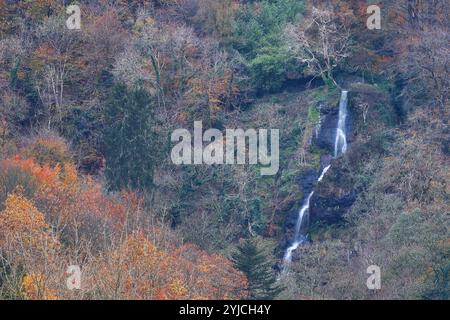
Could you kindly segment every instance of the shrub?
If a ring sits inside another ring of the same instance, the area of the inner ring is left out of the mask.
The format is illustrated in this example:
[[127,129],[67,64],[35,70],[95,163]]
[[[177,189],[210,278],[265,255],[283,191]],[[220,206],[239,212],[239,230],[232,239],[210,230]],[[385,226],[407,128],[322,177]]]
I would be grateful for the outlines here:
[[37,163],[41,165],[48,165],[54,167],[57,165],[63,165],[71,160],[71,156],[67,142],[62,138],[54,134],[50,133],[44,133],[46,134],[41,134],[31,139],[28,144],[22,152],[23,157],[33,159]]
[[31,168],[29,167],[19,165],[14,159],[10,159],[8,160],[2,160],[0,163],[0,207],[3,205],[8,195],[9,194],[16,190],[16,188],[20,186],[24,195],[29,198],[31,198],[38,188],[38,184],[35,177],[32,172]]

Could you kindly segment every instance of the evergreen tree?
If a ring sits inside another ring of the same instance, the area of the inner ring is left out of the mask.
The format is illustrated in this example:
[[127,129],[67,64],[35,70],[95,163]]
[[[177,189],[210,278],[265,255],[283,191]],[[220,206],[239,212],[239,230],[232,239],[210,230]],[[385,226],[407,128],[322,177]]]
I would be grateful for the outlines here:
[[130,91],[123,85],[116,85],[107,101],[105,109],[105,123],[103,139],[105,147],[105,152],[106,164],[105,173],[110,189],[115,190],[119,190],[123,188],[128,188],[141,191],[151,189],[153,185],[153,178],[155,163],[158,159],[161,153],[160,146],[155,130],[155,123],[153,115],[153,102],[151,97],[144,89],[138,89]]
[[249,284],[248,283],[249,298],[255,300],[272,300],[283,290],[277,283],[274,269],[272,268],[273,264],[268,254],[264,248],[262,248],[257,239],[246,239],[238,247],[236,252],[233,254],[232,259],[236,268],[243,272],[247,277]]

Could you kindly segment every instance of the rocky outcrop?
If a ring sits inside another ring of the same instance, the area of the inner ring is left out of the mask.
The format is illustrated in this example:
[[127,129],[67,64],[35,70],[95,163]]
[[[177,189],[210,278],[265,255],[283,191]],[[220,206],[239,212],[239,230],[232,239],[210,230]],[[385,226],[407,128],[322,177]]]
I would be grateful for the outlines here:
[[332,153],[334,149],[335,138],[336,132],[336,126],[338,119],[338,115],[339,111],[336,105],[331,106],[324,103],[320,103],[317,107],[321,115],[321,122],[320,129],[318,135],[313,137],[312,143],[322,149],[324,149]]
[[334,195],[334,196],[328,194],[324,195],[320,193],[315,193],[311,200],[310,211],[310,223],[312,224],[318,221],[323,221],[327,224],[339,223],[343,221],[343,216],[352,205],[356,199],[356,191],[353,190],[348,193],[345,193],[338,196]]

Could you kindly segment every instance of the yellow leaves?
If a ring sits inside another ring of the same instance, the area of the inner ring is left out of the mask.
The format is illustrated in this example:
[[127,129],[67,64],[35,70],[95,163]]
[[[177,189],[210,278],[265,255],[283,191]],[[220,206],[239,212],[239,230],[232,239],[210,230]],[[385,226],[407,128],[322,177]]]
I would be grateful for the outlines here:
[[189,289],[189,298],[201,299],[236,299],[244,297],[247,284],[247,280],[244,275],[233,267],[230,261],[221,255],[215,254],[211,255],[195,246],[191,245],[184,245],[176,250],[172,255],[174,261],[176,261],[178,272],[186,284]]
[[45,221],[44,215],[36,209],[32,203],[19,193],[9,194],[5,203],[5,208],[0,214],[0,248],[7,242],[10,242],[13,246],[17,245],[27,249],[35,250],[42,249],[44,243],[49,248],[54,248],[58,245],[57,241],[53,239],[49,230],[49,226]]
[[185,287],[183,282],[179,279],[175,279],[169,284],[169,288],[173,295],[179,297],[183,297],[187,295],[188,293],[188,289]]
[[34,233],[49,228],[45,221],[43,214],[36,209],[29,201],[19,194],[9,194],[6,200],[6,207],[0,216],[0,224],[3,232],[21,233],[25,232]]
[[87,229],[103,225],[105,232],[111,234],[109,245],[89,257],[86,267],[89,271],[82,285],[102,298],[123,299],[190,299],[194,298],[211,299],[240,298],[247,282],[245,276],[234,268],[229,260],[220,255],[212,255],[194,246],[186,245],[179,247],[167,244],[168,238],[159,230],[152,229],[152,239],[144,231],[136,231],[127,236],[124,231],[135,230],[136,226],[143,226],[139,223],[144,200],[134,193],[125,191],[113,198],[104,194],[100,183],[88,178],[84,180],[80,179],[76,167],[69,162],[57,163],[53,166],[37,163],[31,159],[24,160],[18,157],[0,161],[1,170],[19,169],[36,182],[36,191],[26,193],[29,199],[18,189],[12,193],[10,188],[4,204],[5,208],[0,214],[0,248],[4,257],[11,263],[11,267],[26,273],[25,277],[17,279],[22,285],[21,293],[24,299],[52,299],[63,298],[68,294],[64,291],[55,291],[61,284],[61,277],[58,272],[64,272],[60,262],[67,258],[54,232],[63,232],[67,243],[77,243],[71,240],[72,232],[84,240],[94,241],[96,234],[81,234]]
[[[76,206],[80,202],[82,194],[81,189],[81,185],[75,165],[69,162],[57,163],[52,167],[46,164],[40,165],[31,159],[24,160],[17,156],[13,158],[1,161],[0,166],[4,172],[0,174],[0,181],[3,176],[6,177],[17,171],[26,177],[30,182],[24,185],[22,180],[15,182],[29,189],[30,184],[33,188],[32,199],[47,215],[51,221],[59,221],[59,223],[64,223],[68,221]],[[12,192],[10,187],[7,191]],[[30,196],[29,191],[26,195]]]
[[210,105],[209,105],[211,113],[216,113],[220,111],[221,109],[220,105],[221,103],[221,99],[211,98],[209,99]]
[[207,273],[211,271],[212,270],[211,266],[203,262],[200,262],[199,269],[200,272]]
[[46,280],[44,276],[38,273],[31,273],[25,275],[22,281],[22,294],[25,300],[57,300],[58,298],[54,290],[52,290],[46,287]]
[[65,164],[62,178],[61,182],[63,189],[64,189],[68,192],[73,193],[77,192],[79,189],[78,174],[76,169],[74,165],[72,164]]
[[138,266],[139,264],[143,264],[153,266],[161,261],[166,258],[164,253],[161,251],[141,233],[134,233],[125,241],[119,249],[114,252],[114,255],[119,256],[125,257],[125,262],[131,266]]

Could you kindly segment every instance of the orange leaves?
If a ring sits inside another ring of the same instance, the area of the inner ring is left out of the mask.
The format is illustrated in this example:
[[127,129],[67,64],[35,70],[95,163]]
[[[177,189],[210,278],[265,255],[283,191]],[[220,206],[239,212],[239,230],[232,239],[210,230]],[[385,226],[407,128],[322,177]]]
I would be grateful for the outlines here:
[[104,194],[102,184],[89,178],[81,179],[78,174],[76,167],[71,163],[57,164],[52,168],[46,164],[40,165],[29,159],[24,160],[17,156],[0,162],[0,182],[11,173],[18,171],[23,178],[7,178],[11,181],[7,191],[0,189],[0,194],[6,194],[14,191],[17,186],[22,185],[31,191],[26,193],[27,197],[31,197],[39,209],[45,214],[52,226],[58,228],[73,224],[79,225],[92,218],[102,224],[106,223],[112,226],[117,233],[123,227],[127,217],[139,212],[142,205],[142,199],[132,192],[124,192],[118,197],[111,197]]
[[[89,297],[117,299],[229,299],[245,297],[246,279],[242,273],[234,269],[230,261],[221,255],[210,254],[193,245],[176,246],[167,230],[156,227],[144,218],[144,199],[135,193],[124,191],[115,197],[105,194],[101,183],[89,178],[81,179],[74,165],[70,163],[40,164],[31,159],[16,157],[0,161],[0,179],[5,172],[17,170],[23,173],[35,184],[35,190],[25,196],[19,180],[11,184],[0,218],[0,251],[17,275],[19,284],[21,296],[26,299],[54,299],[66,297],[68,293],[63,290],[64,264],[70,260],[69,255],[72,249],[86,258],[83,262],[83,294]],[[59,238],[64,239],[63,244],[59,242]]]
[[392,62],[392,57],[391,57],[384,55],[379,55],[371,52],[368,54],[374,58],[372,64],[373,68],[378,71],[380,71],[384,69],[388,64]]
[[57,299],[53,290],[47,289],[51,282],[54,287],[54,278],[57,277],[58,269],[58,259],[61,247],[60,243],[45,220],[44,215],[34,206],[32,202],[24,197],[20,192],[20,187],[17,192],[9,194],[5,203],[5,208],[0,214],[0,250],[3,263],[9,270],[10,275],[2,278],[6,282],[3,284],[11,288],[16,283],[21,284],[20,291],[23,298],[28,299]]
[[63,53],[57,53],[53,47],[48,43],[43,43],[37,48],[36,48],[32,54],[30,63],[32,68],[35,72],[42,72],[44,68],[50,64],[65,61],[68,59],[68,55]]
[[25,275],[22,281],[22,291],[23,297],[27,300],[57,300],[58,298],[55,293],[55,291],[50,289],[46,287],[45,277],[41,274],[30,273]]
[[[129,299],[159,299],[167,298],[174,299],[178,298],[176,295],[184,292],[183,285],[171,268],[171,264],[167,263],[167,254],[158,248],[140,232],[136,232],[129,237],[116,249],[106,253],[97,263],[97,268],[99,272],[95,281],[97,286],[102,290],[103,294],[112,298]],[[117,288],[114,292],[111,290]]]
[[48,60],[52,60],[53,58],[56,54],[53,48],[47,43],[43,43],[42,45],[37,48],[34,52],[34,55],[37,60],[44,61],[48,62]]
[[[61,169],[58,164],[55,168],[51,168],[47,165],[41,166],[37,164],[31,159],[22,159],[18,156],[0,161],[0,163],[5,170],[16,168],[21,170],[27,173],[31,176],[35,178],[41,187],[45,187],[56,183],[61,173]],[[68,164],[67,167],[71,167]]]
[[58,164],[53,168],[46,165],[42,165],[36,164],[33,160],[29,159],[23,160],[17,156],[13,158],[1,161],[0,165],[5,172],[18,170],[28,175],[29,179],[36,184],[36,189],[33,197],[36,203],[49,215],[61,215],[68,214],[69,208],[75,199],[75,195],[79,192],[79,185],[76,168],[73,164],[67,163],[63,164],[62,166]]
[[120,229],[125,221],[126,215],[126,207],[118,200],[104,195],[101,184],[95,182],[89,177],[83,184],[79,192],[75,195],[76,203],[73,209],[73,213],[86,217],[88,215],[98,219],[110,220],[117,229]]
[[172,259],[177,262],[178,271],[189,289],[189,299],[238,299],[245,297],[245,289],[247,285],[246,277],[232,266],[231,262],[222,255],[214,254],[209,254],[193,245],[185,245],[174,251]]
[[[172,299],[229,299],[243,297],[243,293],[246,286],[246,278],[238,271],[233,268],[229,260],[220,255],[210,255],[204,251],[192,245],[187,245],[171,251],[159,248],[141,232],[135,232],[129,237],[116,249],[106,253],[98,262],[97,267],[98,273],[95,278],[96,285],[106,296],[123,299],[157,299],[161,300]],[[116,292],[111,292],[114,283],[117,288]]]
[[[192,91],[188,92],[194,96],[203,96],[207,98],[209,110],[213,114],[221,111],[226,103],[236,98],[239,94],[239,89],[232,76],[232,71],[225,66],[223,71],[211,70],[206,70],[207,77],[201,78],[193,78],[188,81],[188,84]],[[197,68],[204,68],[200,64]]]

